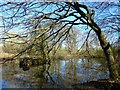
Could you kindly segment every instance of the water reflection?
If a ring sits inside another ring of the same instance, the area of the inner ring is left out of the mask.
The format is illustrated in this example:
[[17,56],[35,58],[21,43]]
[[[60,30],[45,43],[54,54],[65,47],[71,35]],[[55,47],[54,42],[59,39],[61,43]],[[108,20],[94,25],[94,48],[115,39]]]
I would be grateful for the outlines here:
[[26,71],[22,71],[24,70],[20,69],[18,63],[12,64],[3,65],[2,75],[3,73],[2,82],[2,87],[5,88],[51,88],[59,88],[64,87],[71,88],[73,84],[81,83],[93,80],[108,78],[109,73],[106,67],[106,63],[104,59],[92,59],[78,58],[80,59],[63,60],[59,60],[51,61],[51,65],[48,71],[43,71],[42,68],[44,66],[39,66],[30,68],[30,70]]

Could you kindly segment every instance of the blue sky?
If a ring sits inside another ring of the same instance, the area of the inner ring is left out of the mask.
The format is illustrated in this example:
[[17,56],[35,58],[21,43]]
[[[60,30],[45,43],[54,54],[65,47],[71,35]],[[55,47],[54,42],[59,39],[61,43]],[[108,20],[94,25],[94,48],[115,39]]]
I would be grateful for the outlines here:
[[[106,17],[107,13],[108,14],[110,13],[106,11],[100,14],[98,13],[101,12],[99,9],[91,8],[94,9],[95,9],[96,12],[96,16],[95,21],[97,22],[99,16],[99,20],[101,17],[101,19],[105,17]],[[16,27],[10,30],[12,31],[9,32],[15,32],[20,33],[18,32],[23,32],[22,28],[20,31],[20,29],[21,25],[20,27]],[[116,7],[115,8],[111,8],[107,9],[111,11],[110,12],[114,14],[114,13],[118,13],[118,8]],[[76,28],[79,28],[77,29],[82,31],[80,32],[85,32],[87,31],[83,30],[80,29],[84,29],[84,27],[80,25],[76,26]],[[8,15],[4,13],[0,13],[0,16],[4,15],[2,16],[8,16]],[[116,38],[118,37],[118,33],[116,33],[113,38],[117,39]],[[48,13],[47,12],[51,11],[48,6],[48,9],[44,12]],[[2,20],[1,19],[3,18],[0,18],[0,23],[0,27],[3,23],[2,21],[1,23]],[[66,19],[73,20],[73,17],[70,17]],[[1,32],[2,33],[2,29],[4,28],[0,28],[0,34]],[[19,22],[21,20],[16,20],[16,22]],[[12,14],[10,11],[9,14]],[[35,14],[33,13],[32,13],[30,14]],[[37,8],[36,10],[38,10]],[[28,18],[27,16],[26,18]],[[1,3],[1,0],[0,1]],[[53,8],[53,10],[54,10],[54,9]],[[8,12],[7,11],[7,13],[8,13]],[[22,21],[22,18],[21,19]],[[24,21],[24,18],[23,19]],[[98,24],[99,24],[99,23],[98,22]],[[0,35],[0,37],[1,37],[1,36]],[[2,35],[2,34],[1,34],[1,35]]]

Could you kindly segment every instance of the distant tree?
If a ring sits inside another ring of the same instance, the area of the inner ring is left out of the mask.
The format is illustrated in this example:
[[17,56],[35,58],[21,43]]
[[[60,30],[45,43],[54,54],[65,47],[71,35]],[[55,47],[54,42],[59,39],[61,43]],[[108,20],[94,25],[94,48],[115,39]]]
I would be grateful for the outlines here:
[[66,41],[66,45],[65,43],[67,49],[70,54],[74,54],[77,53],[77,32],[78,31],[74,30],[74,28],[72,28],[68,35],[68,36],[65,41]]

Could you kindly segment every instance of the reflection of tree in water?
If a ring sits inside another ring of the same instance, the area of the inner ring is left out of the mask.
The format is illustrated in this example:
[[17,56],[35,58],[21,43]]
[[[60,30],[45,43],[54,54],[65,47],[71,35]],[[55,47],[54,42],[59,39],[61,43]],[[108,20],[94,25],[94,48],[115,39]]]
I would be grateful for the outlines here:
[[[35,66],[31,66],[29,70],[27,71],[23,71],[20,67],[19,69],[18,64],[14,64],[16,68],[14,68],[13,69],[12,64],[4,67],[4,69],[6,68],[7,70],[3,72],[4,78],[5,80],[12,81],[16,83],[16,86],[21,87],[28,87],[33,88],[40,87],[38,88],[61,87],[69,87],[73,84],[83,82],[90,81],[96,79],[98,79],[107,78],[108,73],[106,67],[102,64],[104,61],[105,60],[89,59],[91,60],[85,59],[72,59],[70,60],[63,60],[51,61],[51,64],[48,70],[47,69],[48,65],[44,64],[44,65]],[[9,78],[5,78],[9,76]]]
[[65,76],[61,73],[63,73],[62,70],[62,63],[59,59],[58,61],[52,61],[48,72],[47,72],[49,80],[49,83],[50,81],[53,86],[51,87],[62,87],[60,86],[65,87],[64,84],[64,80],[63,76]]
[[[59,85],[57,84],[61,85],[62,82],[62,86],[65,86],[70,85],[74,83],[84,82],[94,80],[94,79],[107,78],[108,76],[108,72],[104,64],[101,64],[105,61],[104,60],[100,61],[96,59],[89,59],[91,60],[85,59],[70,59],[72,60],[60,61],[62,60],[58,61],[55,61],[55,62],[51,64],[50,68],[49,72],[50,70],[50,74],[52,78],[56,85]],[[78,62],[81,61],[80,63]]]
[[65,66],[65,70],[66,74],[65,73],[66,76],[64,77],[68,79],[67,82],[70,83],[72,82],[70,81],[76,82],[77,80],[77,66],[78,60],[72,59],[71,60],[67,62]]
[[24,71],[20,68],[18,66],[18,62],[17,64],[15,63],[10,63],[12,64],[4,65],[3,67],[3,71],[2,73],[4,77],[3,76],[3,80],[11,82],[9,83],[10,85],[8,87],[11,85],[13,87],[19,88],[23,87],[21,88],[26,87],[24,88],[28,87],[32,88],[33,87],[37,87],[42,88],[45,83],[47,83],[47,78],[45,74],[46,74],[45,71],[46,66],[45,65],[41,66],[31,67],[30,70]]
[[92,58],[94,59],[90,58],[92,59],[83,59],[82,62],[81,67],[84,69],[83,72],[85,76],[82,78],[90,80],[95,80],[103,78],[108,78],[109,76],[109,74],[107,68],[106,63],[103,58],[99,59],[95,58],[96,59]]

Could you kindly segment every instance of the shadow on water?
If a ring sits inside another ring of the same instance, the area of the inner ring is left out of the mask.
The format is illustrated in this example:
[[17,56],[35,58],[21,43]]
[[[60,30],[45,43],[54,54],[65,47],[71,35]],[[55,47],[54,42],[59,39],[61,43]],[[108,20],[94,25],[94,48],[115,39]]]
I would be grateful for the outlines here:
[[107,68],[106,69],[106,64],[104,59],[89,59],[91,60],[84,58],[78,58],[80,59],[63,60],[59,60],[51,61],[51,66],[50,64],[49,70],[42,69],[44,68],[42,67],[46,68],[48,66],[44,64],[44,66],[40,65],[41,66],[35,66],[29,68],[31,69],[24,71],[20,68],[19,69],[19,64],[18,62],[14,63],[11,63],[3,65],[2,72],[2,87],[5,88],[51,88],[71,88],[73,84],[82,83],[94,80],[101,79],[109,78],[109,74]]

